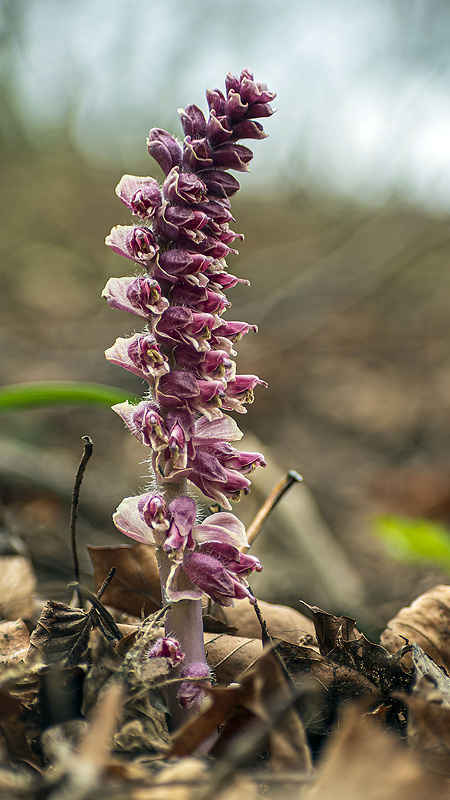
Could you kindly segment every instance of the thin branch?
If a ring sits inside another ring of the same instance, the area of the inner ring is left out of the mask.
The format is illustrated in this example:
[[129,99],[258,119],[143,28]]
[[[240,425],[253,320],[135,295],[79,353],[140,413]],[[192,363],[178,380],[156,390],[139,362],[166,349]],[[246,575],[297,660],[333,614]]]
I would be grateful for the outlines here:
[[112,635],[119,642],[123,637],[116,623],[111,615],[95,594],[83,586],[76,582],[71,582],[67,586],[76,590],[79,594],[90,602],[95,609],[95,610],[101,618],[105,626]]
[[[260,532],[265,521],[270,513],[281,499],[294,483],[302,482],[303,478],[294,470],[289,470],[286,475],[274,486],[250,525],[247,529],[247,537],[250,547],[253,543]],[[245,553],[249,548],[244,548]]]
[[116,567],[114,566],[113,566],[106,577],[105,578],[101,586],[97,592],[97,596],[98,600],[101,600],[101,598],[114,576],[116,571]]
[[[85,443],[82,457],[77,470],[72,497],[70,517],[70,531],[72,558],[74,576],[74,580],[78,585],[80,578],[80,574],[78,557],[76,539],[76,523],[80,489],[86,466],[93,452],[93,443],[90,437],[86,435],[81,438]],[[80,594],[78,590],[76,594],[78,605],[81,604]]]

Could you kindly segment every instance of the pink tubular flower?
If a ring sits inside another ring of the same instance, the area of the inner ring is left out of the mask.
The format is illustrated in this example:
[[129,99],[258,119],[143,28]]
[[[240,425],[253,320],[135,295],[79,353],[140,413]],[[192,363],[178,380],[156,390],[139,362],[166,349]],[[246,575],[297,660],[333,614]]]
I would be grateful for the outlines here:
[[[177,697],[182,708],[190,708],[204,693],[202,686],[207,682],[209,686],[211,684],[204,679],[209,679],[211,675],[209,666],[203,662],[193,662],[182,670],[182,678],[190,679],[181,683],[178,692]],[[196,679],[199,683],[193,683]]]
[[103,291],[102,295],[111,307],[132,313],[146,320],[153,315],[161,315],[169,306],[169,301],[161,295],[161,288],[157,281],[147,276],[135,278],[131,277],[113,278],[109,279]]
[[158,344],[152,334],[136,334],[126,339],[118,338],[113,346],[105,351],[105,356],[110,362],[118,365],[132,372],[145,380],[152,382],[163,375],[169,373],[170,369],[167,358],[161,352]]
[[109,235],[104,242],[115,252],[139,263],[151,261],[159,251],[159,247],[149,227],[119,226],[112,229]]
[[164,637],[157,640],[153,646],[148,650],[148,659],[157,658],[165,658],[169,666],[174,667],[183,662],[184,658],[184,654],[181,652],[179,644],[176,639],[169,637]]
[[140,177],[129,175],[124,175],[120,181],[116,188],[116,193],[122,202],[137,216],[144,220],[152,218],[162,203],[161,192],[158,182],[154,179],[150,177]]

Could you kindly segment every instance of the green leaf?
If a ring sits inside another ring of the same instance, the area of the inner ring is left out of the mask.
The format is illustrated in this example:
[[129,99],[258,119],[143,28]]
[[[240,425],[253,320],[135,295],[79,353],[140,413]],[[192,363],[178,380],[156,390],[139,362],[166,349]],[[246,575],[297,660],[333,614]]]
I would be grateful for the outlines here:
[[409,562],[432,563],[450,571],[450,531],[441,524],[437,522],[422,518],[414,519],[397,516],[381,516],[374,519],[374,534],[383,541],[390,554],[396,559]]
[[43,408],[66,405],[74,406],[109,407],[117,403],[135,399],[131,394],[118,388],[96,383],[69,381],[43,381],[18,384],[0,387],[0,413],[29,409]]

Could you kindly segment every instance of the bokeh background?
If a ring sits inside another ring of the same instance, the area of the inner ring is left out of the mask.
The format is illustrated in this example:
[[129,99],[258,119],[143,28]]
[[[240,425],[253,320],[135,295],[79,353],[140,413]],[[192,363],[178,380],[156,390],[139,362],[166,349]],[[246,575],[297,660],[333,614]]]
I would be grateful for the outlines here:
[[[102,244],[111,227],[130,220],[113,189],[123,173],[160,176],[144,145],[149,127],[158,126],[182,134],[176,110],[192,101],[204,107],[204,87],[222,88],[226,73],[248,67],[277,94],[277,112],[265,126],[271,138],[255,143],[251,174],[242,176],[241,191],[233,203],[237,229],[247,235],[239,256],[228,259],[231,271],[251,280],[252,287],[232,289],[232,317],[258,324],[259,332],[240,343],[239,372],[255,372],[270,383],[239,423],[247,435],[260,438],[269,459],[269,478],[255,478],[255,492],[235,510],[248,523],[271,479],[292,467],[306,479],[289,512],[276,512],[257,546],[266,563],[259,592],[266,598],[298,605],[300,600],[361,616],[371,627],[382,627],[399,606],[448,577],[434,565],[395,562],[373,533],[375,516],[386,513],[435,519],[446,525],[450,517],[450,271],[450,5],[438,0],[299,0],[227,0],[64,0],[1,0],[0,5],[1,289],[0,384],[57,379],[97,381],[141,394],[140,381],[104,361],[103,351],[119,336],[133,331],[133,321],[103,305],[100,294],[108,277],[129,272],[127,264]],[[83,486],[79,526],[81,542],[122,543],[109,518],[121,498],[145,485],[145,454],[110,411],[68,408],[11,413],[0,417],[0,480],[3,526],[26,541],[38,570],[41,592],[61,596],[70,574],[68,511],[74,475],[81,452],[81,435],[90,434],[96,449]]]

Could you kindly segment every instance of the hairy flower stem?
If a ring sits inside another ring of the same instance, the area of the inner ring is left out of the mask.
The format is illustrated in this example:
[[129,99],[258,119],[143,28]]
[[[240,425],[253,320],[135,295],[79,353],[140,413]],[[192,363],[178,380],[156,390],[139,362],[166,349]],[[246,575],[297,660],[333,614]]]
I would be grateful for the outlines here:
[[[201,599],[195,600],[183,600],[174,603],[169,601],[165,592],[165,588],[171,566],[171,562],[167,555],[161,548],[157,548],[156,552],[158,563],[164,604],[170,605],[170,609],[166,617],[165,628],[166,636],[177,640],[184,656],[183,667],[185,668],[194,663],[206,661],[205,653],[203,627],[202,604]],[[203,697],[201,693],[189,709],[180,707],[177,697],[178,685],[168,686],[169,706],[173,727],[177,728],[194,712],[199,709]],[[182,667],[175,667],[174,674],[181,675]]]

